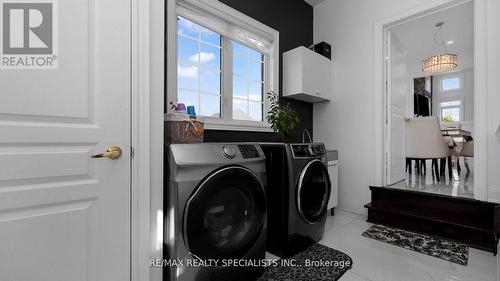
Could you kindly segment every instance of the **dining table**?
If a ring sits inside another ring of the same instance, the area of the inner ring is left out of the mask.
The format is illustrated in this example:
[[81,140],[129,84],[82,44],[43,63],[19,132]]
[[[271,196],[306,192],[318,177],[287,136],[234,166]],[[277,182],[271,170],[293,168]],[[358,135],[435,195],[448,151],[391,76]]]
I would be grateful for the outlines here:
[[465,142],[465,140],[467,137],[471,137],[471,133],[472,132],[461,129],[451,128],[447,128],[441,130],[443,136],[447,136],[452,138],[455,142]]

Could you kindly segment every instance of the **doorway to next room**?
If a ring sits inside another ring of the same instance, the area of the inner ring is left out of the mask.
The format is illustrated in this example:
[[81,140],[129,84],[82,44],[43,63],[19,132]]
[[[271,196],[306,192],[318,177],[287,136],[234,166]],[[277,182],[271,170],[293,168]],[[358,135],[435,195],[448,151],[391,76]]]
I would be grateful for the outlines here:
[[386,172],[387,185],[400,188],[459,197],[474,198],[474,24],[474,3],[470,1],[388,28],[386,37],[387,47],[386,65],[387,83]]

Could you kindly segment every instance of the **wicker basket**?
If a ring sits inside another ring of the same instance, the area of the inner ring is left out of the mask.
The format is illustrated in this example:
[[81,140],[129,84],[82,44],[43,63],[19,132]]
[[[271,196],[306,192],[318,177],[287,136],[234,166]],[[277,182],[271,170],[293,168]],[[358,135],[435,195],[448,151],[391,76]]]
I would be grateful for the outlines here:
[[170,120],[165,122],[165,143],[202,143],[204,138],[204,123],[199,121],[193,120]]

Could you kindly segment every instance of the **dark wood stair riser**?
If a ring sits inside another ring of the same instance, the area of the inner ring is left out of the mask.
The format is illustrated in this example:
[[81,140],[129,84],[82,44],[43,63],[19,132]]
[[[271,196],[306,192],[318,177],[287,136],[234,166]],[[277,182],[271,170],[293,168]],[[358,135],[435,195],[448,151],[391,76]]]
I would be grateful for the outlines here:
[[387,192],[387,191],[376,190],[372,192],[372,206],[378,208],[382,208],[390,210],[399,210],[403,207],[406,212],[411,212],[428,217],[467,225],[473,227],[492,229],[495,227],[495,220],[493,216],[496,206],[490,203],[473,200],[449,200],[441,196],[437,197],[424,193],[420,194],[413,194],[402,191]]
[[368,215],[368,222],[376,224],[385,224],[413,231],[427,234],[465,243],[471,247],[486,251],[491,252],[496,254],[494,249],[496,248],[495,237],[493,233],[484,231],[484,232],[472,230],[469,228],[465,228],[455,225],[449,225],[424,219],[407,216],[395,213],[372,209],[369,208]]
[[470,199],[446,196],[442,195],[384,187],[370,187],[372,194],[372,203],[365,205],[368,209],[368,221],[372,223],[385,224],[394,226],[414,231],[442,237],[466,243],[472,247],[492,252],[496,254],[499,229],[500,208],[498,204]]

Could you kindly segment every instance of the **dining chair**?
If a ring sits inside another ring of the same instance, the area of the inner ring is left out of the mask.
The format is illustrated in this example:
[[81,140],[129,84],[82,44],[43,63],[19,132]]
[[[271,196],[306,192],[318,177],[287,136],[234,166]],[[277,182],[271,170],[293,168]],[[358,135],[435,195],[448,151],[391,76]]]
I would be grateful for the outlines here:
[[441,165],[440,169],[442,178],[443,177],[445,177],[445,171],[446,161],[448,161],[448,169],[449,179],[453,178],[453,174],[452,169],[453,165],[452,156],[455,152],[455,148],[457,145],[453,138],[450,136],[443,136],[443,137],[445,141],[448,145],[450,151],[450,155],[445,159],[441,159]]
[[[472,140],[467,141],[464,143],[460,152],[460,157],[458,158],[463,157],[464,159],[464,164],[467,170],[467,172],[466,176],[468,176],[470,173],[470,169],[468,163],[468,158],[470,157],[474,157],[474,141],[471,137],[470,139]],[[460,161],[459,159],[458,162]]]
[[[420,169],[422,161],[423,161],[425,165],[426,160],[432,160],[432,167],[437,181],[440,181],[440,171],[438,161],[438,159],[446,159],[451,155],[449,147],[442,134],[438,119],[436,116],[430,116],[426,117],[418,117],[407,119],[406,140],[406,158],[410,161],[410,165],[407,164],[407,170],[409,168],[411,174],[411,161],[417,161],[417,174],[420,174]],[[443,160],[441,164],[443,166]]]

